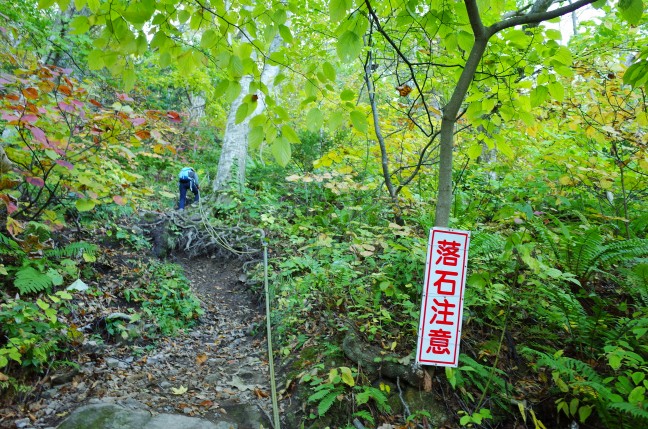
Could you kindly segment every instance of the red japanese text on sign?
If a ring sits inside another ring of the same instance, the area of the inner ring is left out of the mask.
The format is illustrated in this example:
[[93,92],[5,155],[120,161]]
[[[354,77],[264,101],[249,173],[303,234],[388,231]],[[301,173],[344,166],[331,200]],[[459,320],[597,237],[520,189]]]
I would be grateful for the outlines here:
[[463,305],[463,297],[465,282],[468,250],[470,233],[466,231],[461,231],[438,228],[433,228],[430,233],[422,301],[417,352],[417,362],[423,364],[445,366],[457,366],[458,362]]

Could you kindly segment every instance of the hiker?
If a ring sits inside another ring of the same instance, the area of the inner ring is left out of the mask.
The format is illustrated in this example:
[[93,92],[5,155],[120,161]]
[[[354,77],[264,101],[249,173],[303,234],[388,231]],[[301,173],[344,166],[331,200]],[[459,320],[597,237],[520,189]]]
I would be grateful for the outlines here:
[[178,176],[179,180],[179,190],[180,196],[178,209],[182,210],[185,208],[187,191],[190,190],[194,195],[194,203],[199,201],[199,182],[197,174],[193,168],[189,167],[183,167]]

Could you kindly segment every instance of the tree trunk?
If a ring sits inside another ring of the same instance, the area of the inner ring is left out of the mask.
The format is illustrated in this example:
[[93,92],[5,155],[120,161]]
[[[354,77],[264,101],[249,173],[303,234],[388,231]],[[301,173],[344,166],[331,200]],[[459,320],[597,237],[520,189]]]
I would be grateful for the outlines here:
[[[245,185],[245,175],[248,146],[249,123],[251,118],[262,113],[266,107],[265,99],[266,95],[258,91],[257,107],[253,113],[237,124],[235,120],[236,113],[244,98],[249,92],[249,87],[254,78],[250,75],[246,75],[240,79],[241,92],[233,102],[228,113],[221,154],[219,161],[218,170],[212,185],[213,192],[220,192],[227,189],[233,177],[233,166],[237,165],[237,184],[240,191]],[[267,87],[272,92],[274,80],[279,72],[279,67],[266,63],[261,74],[261,80]],[[268,55],[278,49],[283,40],[277,35],[271,44]]]

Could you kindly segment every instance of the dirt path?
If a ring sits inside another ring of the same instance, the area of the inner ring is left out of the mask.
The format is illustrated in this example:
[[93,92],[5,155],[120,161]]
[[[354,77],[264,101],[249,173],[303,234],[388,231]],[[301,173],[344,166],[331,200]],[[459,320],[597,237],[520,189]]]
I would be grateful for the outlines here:
[[[267,419],[271,414],[269,379],[262,309],[240,280],[241,262],[204,258],[191,260],[180,257],[175,262],[182,265],[195,293],[202,302],[205,313],[196,327],[175,338],[161,341],[154,345],[134,348],[127,345],[107,345],[85,341],[80,369],[53,374],[44,379],[40,398],[28,404],[26,411],[14,409],[0,411],[0,428],[45,428],[54,427],[77,407],[89,403],[108,400],[124,405],[149,409],[154,412],[199,416],[212,421],[228,421],[237,424],[239,429],[258,429],[261,421],[264,427],[271,427]],[[262,334],[255,333],[258,326]]]

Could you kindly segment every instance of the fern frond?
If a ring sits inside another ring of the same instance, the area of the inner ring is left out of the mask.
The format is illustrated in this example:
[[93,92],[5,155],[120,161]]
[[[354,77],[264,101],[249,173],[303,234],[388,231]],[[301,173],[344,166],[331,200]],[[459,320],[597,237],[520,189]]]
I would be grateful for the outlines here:
[[626,413],[639,420],[648,424],[648,411],[645,410],[637,406],[637,405],[626,402],[622,402],[620,403],[614,403],[609,405],[608,408],[622,411]]
[[84,242],[75,242],[67,245],[63,247],[58,248],[48,249],[43,252],[46,257],[57,259],[66,258],[73,258],[80,257],[84,253],[94,256],[99,248],[96,245]]
[[339,393],[340,392],[334,391],[330,393],[321,400],[318,406],[318,416],[322,416],[328,411],[335,401]]
[[500,235],[495,233],[477,232],[471,239],[470,248],[471,258],[479,258],[489,260],[494,259],[502,254],[506,243],[505,239]]
[[0,234],[0,255],[15,256],[13,257],[20,256],[25,256],[26,254],[14,240],[8,237],[1,233]]
[[597,263],[604,265],[611,264],[634,258],[648,257],[648,239],[641,239],[637,238],[628,240],[613,242],[604,246],[597,259]]
[[603,239],[598,228],[592,228],[577,239],[567,244],[565,248],[566,252],[563,256],[565,257],[566,265],[570,272],[581,278],[585,277],[594,266],[593,261],[599,257],[603,249],[602,247]]
[[17,271],[14,284],[19,290],[21,294],[34,293],[42,292],[52,286],[52,280],[47,275],[40,272],[32,267],[28,266],[29,267],[24,267]]

